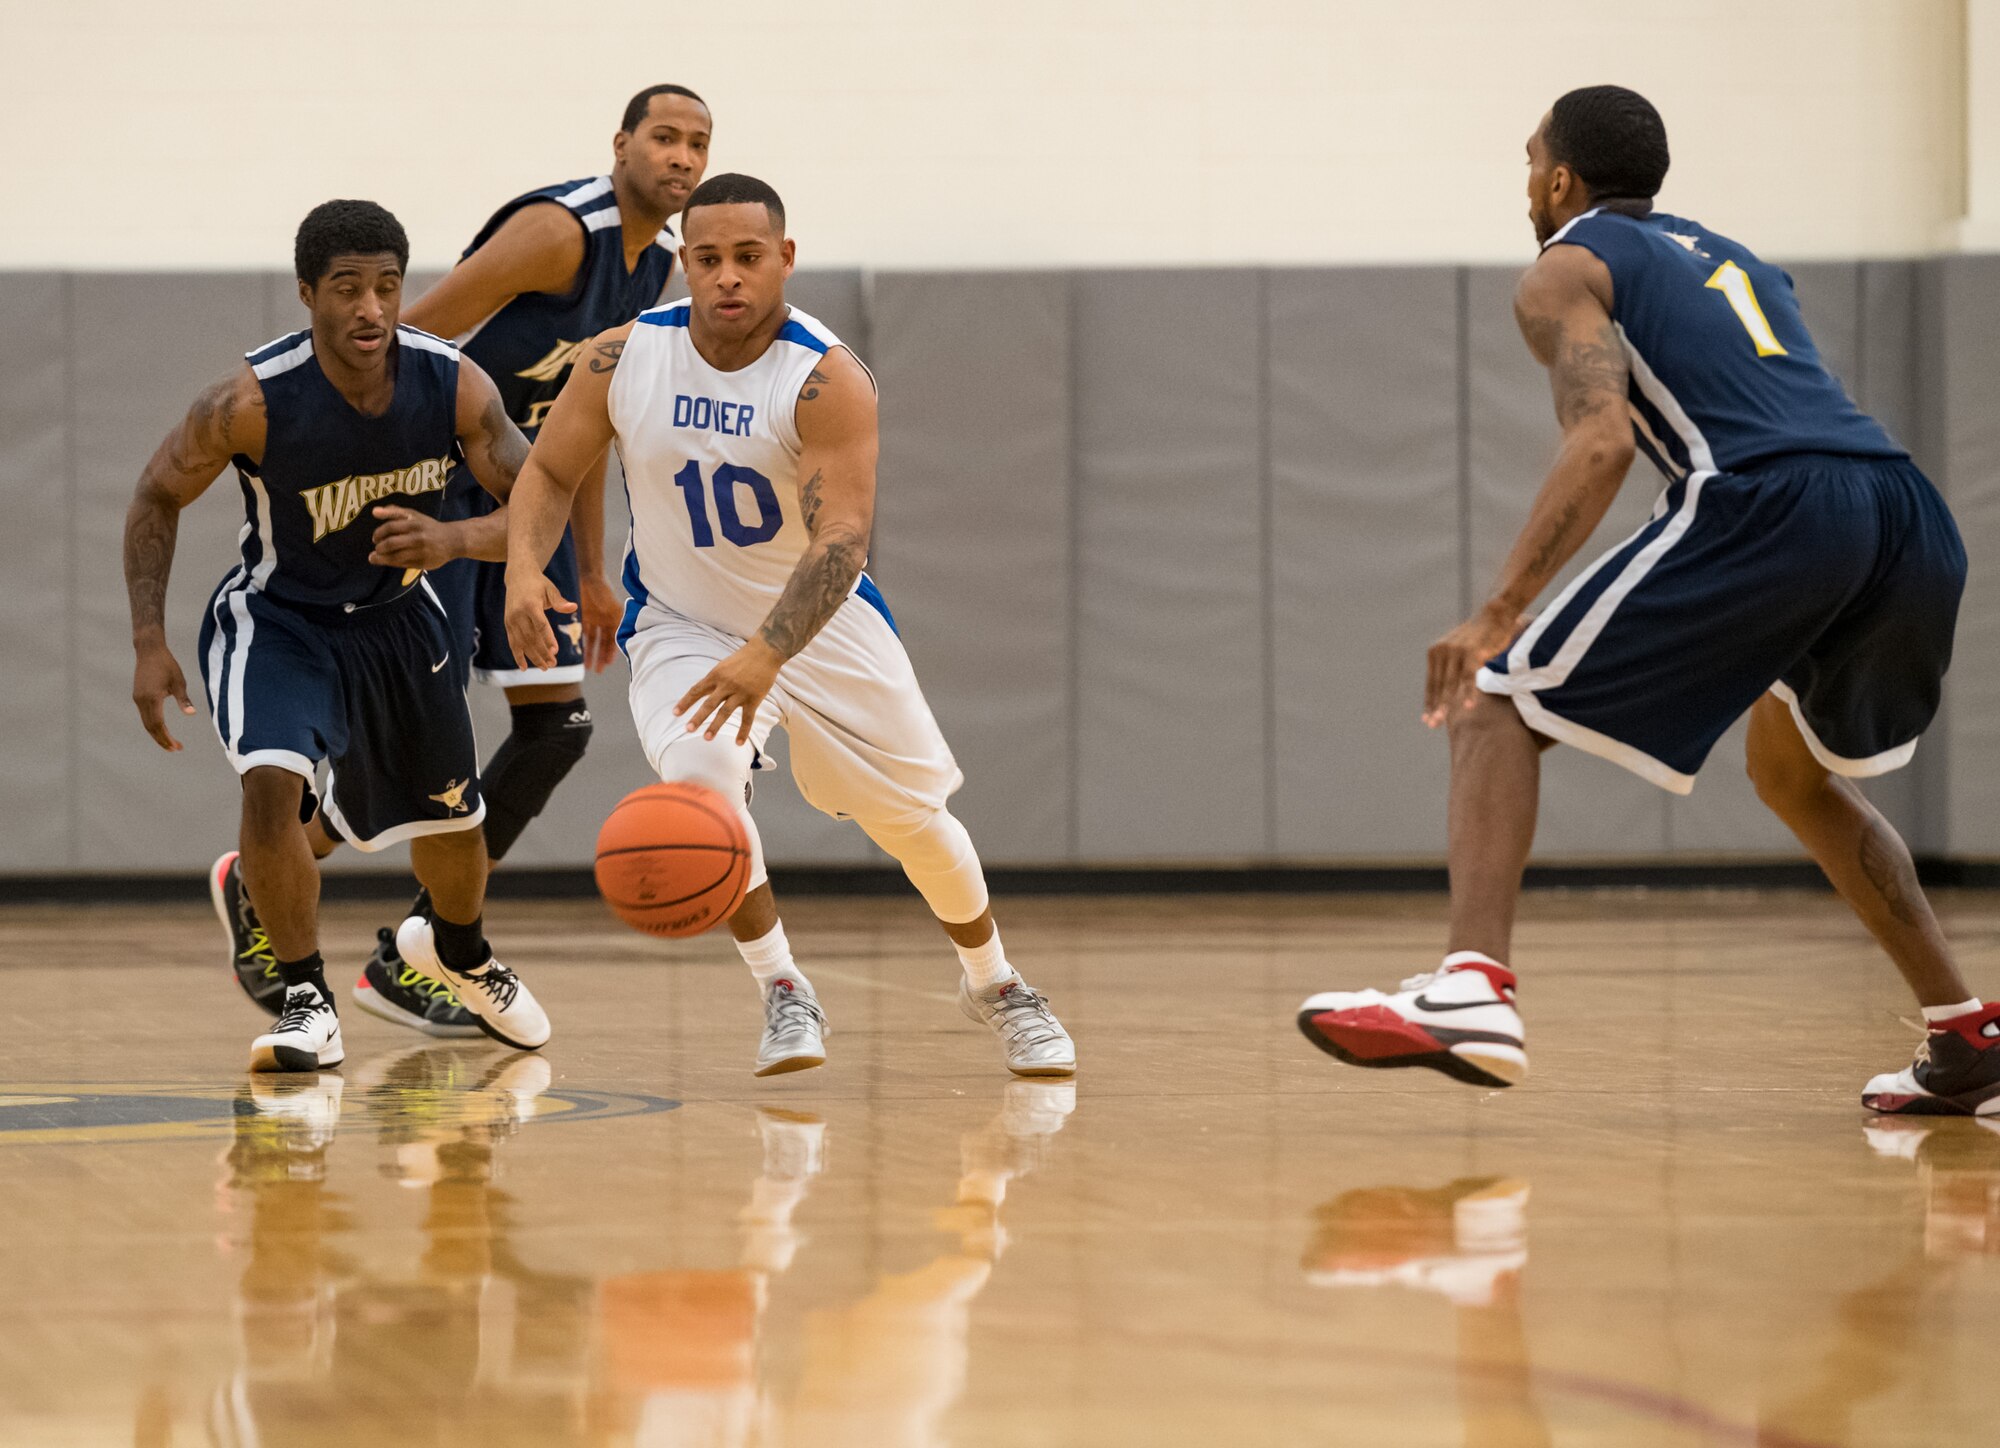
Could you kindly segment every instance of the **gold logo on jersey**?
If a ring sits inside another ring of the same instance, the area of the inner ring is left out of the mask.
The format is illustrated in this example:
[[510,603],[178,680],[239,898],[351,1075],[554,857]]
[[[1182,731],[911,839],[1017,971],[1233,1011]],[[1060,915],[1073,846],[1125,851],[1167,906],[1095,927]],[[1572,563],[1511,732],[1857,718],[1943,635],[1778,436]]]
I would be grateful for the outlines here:
[[515,374],[519,378],[541,382],[556,381],[580,357],[589,339],[573,342],[558,340],[555,346],[539,361]]
[[300,492],[314,522],[314,543],[350,525],[364,508],[392,494],[415,495],[440,491],[445,487],[452,459],[447,455],[427,460],[381,474],[349,476]]
[[463,797],[471,782],[469,778],[452,782],[444,791],[428,796],[431,800],[444,805],[453,814],[467,810]]
[[543,424],[550,410],[555,404],[556,398],[532,403],[525,416],[519,420],[518,426],[524,430],[539,428]]

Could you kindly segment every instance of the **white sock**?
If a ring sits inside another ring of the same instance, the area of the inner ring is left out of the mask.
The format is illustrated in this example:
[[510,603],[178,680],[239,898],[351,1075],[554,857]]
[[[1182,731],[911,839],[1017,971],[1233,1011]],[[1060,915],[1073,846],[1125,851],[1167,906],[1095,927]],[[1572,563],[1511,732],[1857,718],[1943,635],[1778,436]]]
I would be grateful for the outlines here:
[[737,948],[756,981],[761,994],[767,993],[775,981],[782,978],[791,980],[794,986],[811,993],[811,984],[795,966],[783,924],[779,922],[766,934],[752,941],[736,941]]
[[984,945],[970,948],[954,944],[969,984],[975,992],[989,989],[1007,980],[1015,974],[1005,955],[997,927]]
[[1976,997],[1965,1002],[1953,1005],[1921,1008],[1926,1023],[1937,1023],[1945,1021],[1983,1009],[1982,1002]]
[[1478,951],[1460,951],[1445,955],[1441,968],[1447,971],[1466,964],[1475,962],[1503,969],[1509,968],[1503,963]]

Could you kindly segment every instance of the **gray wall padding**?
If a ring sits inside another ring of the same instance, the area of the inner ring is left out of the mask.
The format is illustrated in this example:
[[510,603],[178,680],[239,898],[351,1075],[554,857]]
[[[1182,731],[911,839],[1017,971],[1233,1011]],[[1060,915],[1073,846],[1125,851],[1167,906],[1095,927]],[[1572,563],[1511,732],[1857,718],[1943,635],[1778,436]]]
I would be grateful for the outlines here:
[[[969,780],[957,806],[989,861],[1020,864],[1436,859],[1444,846],[1446,746],[1417,723],[1424,649],[1488,588],[1552,456],[1556,435],[1545,377],[1520,342],[1510,308],[1514,268],[1438,268],[1039,274],[798,274],[791,296],[850,343],[882,382],[883,452],[874,571]],[[165,276],[0,274],[0,325],[15,343],[0,370],[0,489],[16,525],[0,541],[6,577],[19,595],[52,600],[50,626],[11,635],[0,776],[0,871],[198,869],[235,838],[236,787],[203,711],[173,723],[188,749],[171,757],[152,747],[134,717],[119,541],[131,489],[147,457],[197,393],[255,345],[305,323],[290,276],[278,273]],[[2000,257],[1812,264],[1792,269],[1827,361],[1917,454],[1957,511],[1974,563],[1945,714],[1912,769],[1868,788],[1920,849],[2000,857],[2000,585],[1986,575],[2000,543],[2000,363]],[[1743,778],[1740,724],[1717,748],[1691,800],[1672,800],[1613,766],[1565,749],[1547,755],[1539,859],[1797,854]],[[585,687],[599,726],[590,755],[513,853],[520,865],[581,864],[610,805],[650,777],[628,716],[623,663]],[[173,644],[200,701],[194,639],[206,597],[233,562],[241,502],[230,473],[183,520],[170,605]],[[808,808],[782,773],[759,775],[757,812],[769,856],[780,864],[881,860],[865,836]],[[1642,462],[1577,568],[1643,521],[1659,483]],[[500,691],[474,688],[483,754],[508,728]],[[606,547],[615,572],[627,528],[614,464]],[[381,868],[395,852],[336,858],[336,868]]]
[[0,498],[6,502],[8,525],[0,531],[0,573],[16,606],[5,644],[5,688],[0,690],[0,736],[5,742],[0,773],[0,870],[33,871],[70,860],[76,773],[72,747],[73,685],[76,663],[87,647],[120,656],[129,630],[108,637],[80,634],[72,601],[71,572],[75,556],[69,525],[74,493],[67,409],[70,401],[68,329],[69,279],[54,273],[0,274],[0,333],[8,342],[0,357]]
[[1446,269],[1276,272],[1267,278],[1270,394],[1276,853],[1291,858],[1435,856],[1443,850],[1446,746],[1420,723],[1425,650],[1459,615],[1461,587],[1461,441],[1458,376],[1460,325],[1457,277]]
[[2000,256],[1948,258],[1941,262],[1943,409],[1942,468],[1945,493],[1959,522],[1971,564],[1956,640],[1955,666],[1946,698],[1951,718],[1945,735],[1948,781],[1947,848],[1954,853],[1989,857],[2000,854],[2000,668],[2000,494],[2000,355],[1994,341],[2000,334]]
[[1083,274],[1073,281],[1075,447],[1076,847],[1082,860],[1230,859],[1262,856],[1267,851],[1268,699],[1266,668],[1261,278],[1255,272],[1211,270]]
[[1072,332],[1067,281],[1058,274],[887,274],[874,278],[871,345],[882,392],[881,490],[876,535],[881,584],[936,714],[969,780],[957,806],[985,858],[994,862],[1064,860],[1073,856],[1074,749]]

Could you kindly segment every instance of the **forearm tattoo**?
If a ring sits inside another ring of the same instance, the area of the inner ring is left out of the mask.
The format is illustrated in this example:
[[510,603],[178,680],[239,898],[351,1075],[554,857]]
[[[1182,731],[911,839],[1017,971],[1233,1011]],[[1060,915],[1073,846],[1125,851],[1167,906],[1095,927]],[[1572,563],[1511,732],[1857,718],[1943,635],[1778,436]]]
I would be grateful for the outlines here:
[[829,528],[825,536],[818,538],[793,573],[781,597],[760,630],[760,637],[781,656],[788,659],[797,655],[826,624],[850,594],[866,560],[865,541],[847,526]]
[[166,598],[177,536],[178,510],[142,486],[129,511],[124,540],[123,559],[133,631],[135,635],[164,628]]

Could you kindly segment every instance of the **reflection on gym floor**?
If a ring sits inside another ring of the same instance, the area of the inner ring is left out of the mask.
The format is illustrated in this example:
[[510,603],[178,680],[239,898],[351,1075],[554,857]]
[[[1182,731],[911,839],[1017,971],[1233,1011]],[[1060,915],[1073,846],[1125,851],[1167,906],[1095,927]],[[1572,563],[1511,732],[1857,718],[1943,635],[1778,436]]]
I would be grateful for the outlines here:
[[1489,1176],[1459,1179],[1432,1189],[1392,1186],[1348,1190],[1318,1206],[1302,1266],[1311,1285],[1334,1289],[1398,1288],[1436,1294],[1454,1307],[1457,1325],[1457,1378],[1467,1448],[1545,1448],[1552,1440],[1535,1395],[1520,1300],[1522,1276],[1528,1261],[1526,1209],[1531,1191],[1525,1179]]
[[[1009,1080],[992,1118],[963,1132],[956,1195],[936,1206],[936,1256],[912,1270],[884,1273],[858,1301],[807,1316],[802,1371],[782,1394],[760,1379],[759,1333],[775,1288],[806,1243],[793,1221],[832,1151],[826,1124],[812,1113],[765,1105],[753,1113],[762,1161],[743,1191],[737,1261],[722,1267],[675,1266],[599,1276],[539,1271],[516,1255],[509,1233],[515,1202],[502,1184],[508,1147],[551,1082],[544,1058],[430,1044],[338,1075],[250,1077],[240,1091],[217,1198],[231,1249],[244,1257],[236,1295],[240,1364],[207,1405],[211,1441],[224,1447],[376,1443],[630,1445],[636,1448],[744,1448],[751,1444],[924,1445],[942,1442],[941,1423],[966,1384],[968,1308],[992,1275],[1009,1241],[1000,1214],[1010,1185],[1038,1168],[1076,1102],[1073,1083]],[[374,1169],[420,1198],[422,1250],[412,1265],[364,1259],[343,1241],[358,1225],[342,1185],[364,1170]]]

